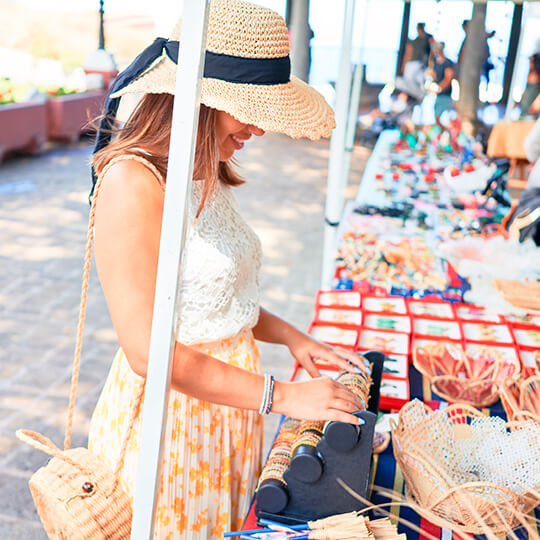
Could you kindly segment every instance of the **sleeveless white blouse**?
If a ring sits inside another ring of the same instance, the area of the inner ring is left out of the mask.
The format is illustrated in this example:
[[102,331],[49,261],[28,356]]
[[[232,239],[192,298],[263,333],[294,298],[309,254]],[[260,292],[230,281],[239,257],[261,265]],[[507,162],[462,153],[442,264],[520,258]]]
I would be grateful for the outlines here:
[[262,254],[259,238],[239,214],[237,203],[231,188],[219,182],[215,194],[206,204],[195,223],[195,218],[202,193],[203,181],[193,181],[193,185],[188,217],[191,228],[186,243],[181,264],[181,283],[177,300],[176,340],[186,345],[211,342],[231,337],[256,325],[259,314],[259,276]]

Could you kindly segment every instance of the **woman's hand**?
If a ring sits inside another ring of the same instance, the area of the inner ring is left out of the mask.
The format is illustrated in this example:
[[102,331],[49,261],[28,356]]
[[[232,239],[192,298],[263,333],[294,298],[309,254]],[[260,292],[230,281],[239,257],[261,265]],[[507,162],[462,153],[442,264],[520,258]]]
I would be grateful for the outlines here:
[[364,422],[351,413],[364,408],[359,398],[345,386],[327,377],[319,377],[308,381],[288,383],[276,381],[275,385],[273,402],[271,411],[298,419],[322,421],[339,421],[358,425]]
[[362,357],[351,352],[345,349],[334,347],[324,344],[301,332],[298,331],[288,340],[287,345],[292,355],[304,368],[313,377],[320,377],[320,373],[313,361],[319,359],[351,372],[355,371],[355,365],[364,372],[368,371],[365,361]]

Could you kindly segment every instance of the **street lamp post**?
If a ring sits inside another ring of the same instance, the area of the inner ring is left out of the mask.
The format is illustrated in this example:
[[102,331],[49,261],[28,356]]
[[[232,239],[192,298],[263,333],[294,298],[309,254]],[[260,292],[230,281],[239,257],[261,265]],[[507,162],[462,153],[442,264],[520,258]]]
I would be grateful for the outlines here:
[[99,36],[98,49],[105,49],[105,45],[104,24],[104,0],[100,0],[99,2],[100,6],[99,11]]

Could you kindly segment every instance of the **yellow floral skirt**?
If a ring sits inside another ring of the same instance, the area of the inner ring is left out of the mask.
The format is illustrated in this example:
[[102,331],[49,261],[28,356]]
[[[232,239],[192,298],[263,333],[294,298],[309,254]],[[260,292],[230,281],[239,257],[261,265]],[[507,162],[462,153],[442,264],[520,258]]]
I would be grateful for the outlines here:
[[[255,412],[207,403],[171,390],[168,411],[154,538],[161,540],[222,539],[224,531],[240,529],[260,472],[262,440],[262,418]],[[117,463],[119,450],[136,394],[142,379],[131,370],[123,351],[119,348],[90,423],[89,449],[112,468]],[[233,337],[208,344],[198,345],[191,347],[228,363],[255,372],[260,372],[259,354],[251,331],[245,331]],[[142,415],[145,396],[133,429],[120,477],[124,488],[132,501],[135,487]]]

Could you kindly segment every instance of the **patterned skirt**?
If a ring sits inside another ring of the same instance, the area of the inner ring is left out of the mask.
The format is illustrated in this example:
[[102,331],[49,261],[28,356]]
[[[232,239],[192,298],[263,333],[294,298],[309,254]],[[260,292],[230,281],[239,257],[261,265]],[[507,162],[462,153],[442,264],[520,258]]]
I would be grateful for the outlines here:
[[[261,417],[255,412],[207,403],[172,390],[170,394],[159,493],[157,506],[154,538],[161,540],[222,539],[224,531],[240,529],[260,472],[263,425]],[[90,424],[89,449],[112,468],[116,464],[121,443],[138,388],[142,381],[131,369],[121,348],[116,355]],[[191,347],[231,364],[260,374],[259,354],[250,329],[228,339]],[[129,443],[120,479],[132,502],[136,478],[142,413],[139,411]]]

